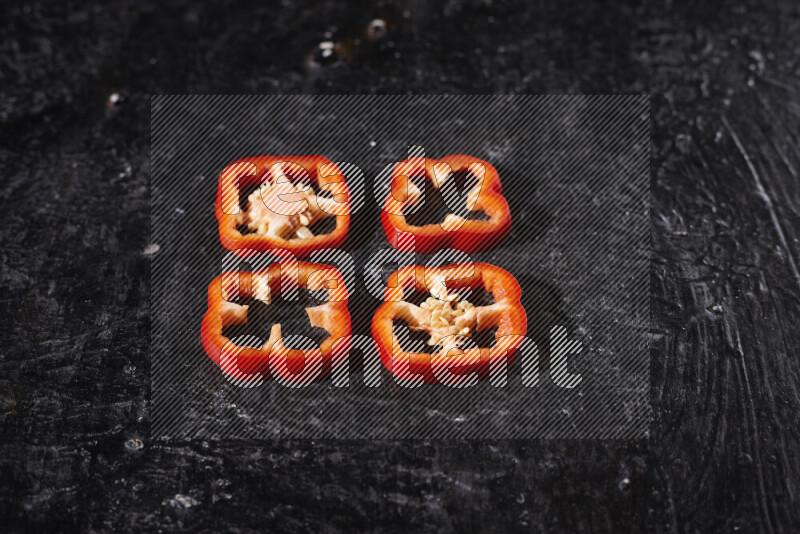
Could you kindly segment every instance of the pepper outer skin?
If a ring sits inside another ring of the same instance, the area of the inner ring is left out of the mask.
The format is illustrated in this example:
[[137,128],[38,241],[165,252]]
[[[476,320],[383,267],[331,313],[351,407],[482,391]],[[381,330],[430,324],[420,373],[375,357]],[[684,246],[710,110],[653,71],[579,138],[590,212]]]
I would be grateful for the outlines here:
[[[488,312],[478,319],[478,330],[482,330],[497,327],[495,346],[490,348],[468,348],[462,356],[459,348],[459,365],[449,368],[454,375],[477,372],[479,380],[484,380],[489,377],[490,365],[507,356],[506,366],[512,364],[518,347],[523,343],[527,328],[527,315],[520,301],[522,290],[513,275],[498,267],[484,263],[465,264],[461,263],[434,268],[421,266],[409,266],[402,268],[390,275],[384,295],[384,302],[375,313],[371,326],[372,336],[378,346],[383,366],[400,379],[414,381],[422,380],[428,384],[440,384],[432,369],[432,355],[427,353],[408,352],[403,349],[393,331],[393,320],[400,316],[398,302],[402,301],[405,289],[415,289],[421,292],[428,292],[425,282],[426,272],[429,276],[448,269],[463,269],[470,264],[475,269],[470,276],[445,282],[449,289],[481,287],[494,296],[495,304],[502,304],[503,311]],[[404,360],[408,361],[408,367],[398,364]]]
[[[318,155],[263,155],[238,159],[230,164],[220,173],[216,195],[215,210],[220,240],[224,248],[246,258],[256,253],[276,249],[283,249],[289,251],[297,258],[309,257],[314,251],[339,247],[346,240],[350,223],[350,194],[344,175],[338,167],[325,157]],[[264,175],[271,166],[281,162],[300,165],[307,171],[312,181],[331,192],[335,200],[343,205],[344,214],[335,215],[336,226],[331,232],[305,239],[289,239],[253,234],[242,234],[237,228],[237,215],[240,211],[239,198],[240,191],[247,187],[260,185]],[[324,175],[320,175],[320,170],[325,170]]]
[[[445,249],[456,249],[468,254],[482,251],[493,247],[501,241],[510,233],[512,224],[509,206],[502,193],[502,186],[499,175],[495,167],[486,161],[469,155],[455,154],[438,159],[412,158],[399,162],[394,168],[391,177],[392,184],[381,212],[381,221],[389,243],[395,248],[405,251],[429,254]],[[467,220],[458,228],[450,231],[443,229],[441,224],[430,224],[422,226],[412,226],[407,223],[404,215],[389,207],[392,203],[397,204],[398,199],[393,196],[392,190],[396,186],[402,186],[404,179],[411,175],[423,175],[427,181],[431,181],[433,174],[433,167],[441,163],[449,164],[452,173],[467,171],[470,165],[476,163],[484,166],[485,172],[480,193],[472,211],[483,211],[491,218],[487,221]],[[408,234],[414,235],[412,240]]]
[[[228,271],[214,278],[208,287],[207,310],[202,321],[201,330],[202,346],[207,354],[229,377],[246,382],[274,378],[269,365],[272,347],[253,348],[235,346],[222,333],[224,326],[247,323],[247,308],[225,299],[252,296],[251,280],[254,274],[267,272],[271,296],[279,295],[287,282],[293,286],[306,287],[313,290],[327,290],[329,301],[321,305],[326,309],[308,312],[311,325],[325,329],[330,335],[315,349],[288,349],[286,356],[287,369],[294,373],[301,373],[306,362],[314,358],[322,360],[322,371],[315,381],[322,380],[330,374],[333,360],[348,355],[350,348],[349,343],[336,343],[342,339],[349,340],[351,333],[351,321],[348,309],[348,290],[341,274],[335,267],[303,261],[276,262],[258,271]],[[225,365],[221,365],[224,354],[228,354]],[[288,375],[284,377],[290,383],[294,377]]]

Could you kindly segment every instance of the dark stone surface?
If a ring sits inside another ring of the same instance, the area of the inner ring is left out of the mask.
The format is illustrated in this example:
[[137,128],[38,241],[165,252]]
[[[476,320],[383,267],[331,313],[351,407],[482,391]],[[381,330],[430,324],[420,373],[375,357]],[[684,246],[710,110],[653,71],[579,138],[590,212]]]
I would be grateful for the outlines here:
[[[9,531],[38,530],[373,531],[709,531],[780,532],[800,529],[800,380],[798,314],[800,303],[800,108],[798,72],[800,6],[790,1],[773,4],[711,2],[567,6],[468,0],[430,7],[418,0],[405,5],[284,2],[251,10],[234,2],[208,7],[178,1],[158,10],[152,2],[117,1],[93,5],[4,4],[0,18],[0,199],[3,223],[0,232],[0,314],[4,325],[0,355],[0,529]],[[192,443],[154,442],[148,438],[149,359],[148,153],[149,93],[292,93],[303,92],[438,93],[643,92],[653,93],[652,427],[650,439],[634,442],[394,442]],[[328,29],[347,46],[321,68],[307,62]],[[356,44],[354,37],[378,15],[388,20],[386,36]],[[120,105],[108,106],[108,96],[120,92]]]

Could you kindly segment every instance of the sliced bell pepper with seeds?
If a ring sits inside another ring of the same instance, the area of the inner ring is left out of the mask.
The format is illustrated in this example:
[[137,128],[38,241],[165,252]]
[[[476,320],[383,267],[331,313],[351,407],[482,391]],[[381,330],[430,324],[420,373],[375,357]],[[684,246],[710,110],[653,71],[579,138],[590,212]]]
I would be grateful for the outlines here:
[[[290,382],[299,380],[296,375],[303,372],[305,366],[314,364],[322,366],[317,380],[330,374],[331,366],[339,351],[349,351],[349,345],[335,342],[351,334],[350,315],[348,309],[348,291],[341,273],[334,267],[313,263],[301,262],[277,262],[257,271],[229,271],[215,278],[208,287],[208,306],[201,325],[201,341],[206,353],[229,377],[247,382],[274,376],[275,359],[270,366],[270,357],[286,356],[286,365],[281,377]],[[268,339],[259,347],[236,346],[222,333],[225,327],[248,323],[248,306],[235,303],[234,299],[251,297],[269,305],[275,296],[280,295],[285,288],[301,287],[313,291],[327,291],[327,300],[319,305],[305,308],[311,326],[324,329],[329,335],[318,348],[301,350],[286,347],[283,343],[280,324],[272,325]]]
[[[457,364],[450,370],[456,374],[466,374],[477,372],[480,379],[488,378],[491,362],[508,357],[508,366],[513,360],[514,350],[520,346],[527,331],[527,315],[520,302],[521,288],[513,276],[501,268],[485,263],[463,263],[434,268],[419,266],[404,267],[390,275],[382,304],[375,314],[372,323],[372,335],[378,346],[383,365],[401,379],[417,381],[420,377],[427,383],[438,383],[432,367],[432,354],[406,351],[401,345],[395,330],[395,321],[405,322],[410,330],[423,331],[430,336],[428,346],[439,347],[438,358],[456,358]],[[480,331],[496,328],[495,346],[460,349],[465,339]],[[494,300],[491,305],[474,306],[454,291],[460,288],[480,288],[491,294]],[[404,299],[413,290],[433,295],[418,306]]]
[[[421,157],[413,157],[398,163],[393,170],[391,177],[391,186],[381,213],[381,221],[390,244],[401,250],[428,254],[445,249],[456,249],[470,254],[491,248],[507,236],[511,229],[511,218],[508,204],[502,193],[502,187],[498,172],[489,162],[467,155],[451,155],[437,160]],[[466,211],[473,212],[483,211],[488,216],[488,220],[470,220],[452,212],[439,223],[414,226],[407,222],[405,212],[408,208],[418,206],[423,191],[411,179],[422,178],[432,183],[434,188],[441,190],[458,173],[468,173],[477,182],[471,186],[466,196]]]
[[[240,159],[227,166],[219,176],[215,209],[221,243],[227,250],[261,252],[278,248],[290,251],[298,258],[306,257],[316,250],[339,247],[347,237],[350,221],[350,192],[340,169],[326,158],[316,155],[306,156],[287,155],[283,156],[257,156]],[[330,216],[335,218],[336,226],[330,233],[315,235],[310,227],[315,223]],[[240,205],[240,193],[254,187],[244,207]]]

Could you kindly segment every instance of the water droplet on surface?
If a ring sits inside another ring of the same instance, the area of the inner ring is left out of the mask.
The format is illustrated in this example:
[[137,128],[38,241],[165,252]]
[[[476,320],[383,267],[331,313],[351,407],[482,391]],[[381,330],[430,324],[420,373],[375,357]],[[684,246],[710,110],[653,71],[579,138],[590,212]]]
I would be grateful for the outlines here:
[[125,448],[132,451],[140,450],[144,447],[144,443],[141,439],[137,438],[133,438],[125,441]]
[[108,107],[115,107],[121,104],[124,100],[123,96],[119,93],[115,92],[109,95],[107,99],[107,103]]
[[375,19],[368,24],[366,32],[367,37],[371,40],[378,39],[386,34],[386,22],[382,19]]
[[312,65],[321,66],[331,66],[337,63],[342,57],[336,52],[336,44],[332,41],[328,40],[319,43],[315,49],[312,52],[310,60]]
[[159,245],[155,243],[151,243],[146,246],[142,253],[149,256],[152,255],[156,254],[160,249],[160,245]]

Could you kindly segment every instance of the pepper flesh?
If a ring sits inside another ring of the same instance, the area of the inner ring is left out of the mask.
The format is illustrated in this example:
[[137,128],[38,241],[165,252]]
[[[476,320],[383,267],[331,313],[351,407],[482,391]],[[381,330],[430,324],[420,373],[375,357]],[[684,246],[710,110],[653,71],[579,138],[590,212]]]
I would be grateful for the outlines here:
[[[451,155],[440,159],[410,158],[396,164],[391,177],[391,186],[381,213],[381,221],[390,244],[401,250],[429,254],[444,249],[457,249],[469,254],[491,248],[507,236],[511,229],[511,219],[509,207],[502,193],[502,187],[497,170],[489,162],[467,155]],[[413,226],[407,223],[404,211],[407,207],[417,205],[421,196],[419,188],[411,181],[410,177],[423,177],[439,190],[454,173],[468,172],[479,182],[471,188],[466,199],[467,211],[484,211],[489,217],[489,221],[468,220],[451,213],[441,223]],[[406,194],[401,200],[394,196],[393,191],[405,190]],[[409,238],[408,234],[413,234],[413,239]]]
[[[336,342],[351,335],[350,316],[348,309],[348,292],[341,274],[335,267],[302,261],[297,262],[276,262],[264,269],[250,272],[233,271],[224,273],[213,280],[208,289],[208,306],[201,325],[201,341],[206,353],[230,377],[246,381],[255,381],[260,373],[264,378],[272,377],[269,358],[277,354],[286,355],[288,370],[292,373],[300,373],[308,362],[316,359],[322,361],[322,370],[318,380],[330,374],[332,362],[343,351],[349,351],[349,347]],[[328,301],[320,305],[306,308],[311,326],[325,329],[330,335],[317,348],[300,350],[285,347],[282,342],[280,324],[273,325],[269,339],[259,348],[236,346],[223,334],[223,327],[247,323],[248,306],[238,304],[229,300],[238,297],[253,297],[270,305],[273,295],[279,295],[288,282],[292,286],[304,287],[310,290],[327,290]],[[292,381],[293,377],[289,375],[282,378]]]
[[[433,320],[432,311],[403,300],[405,290],[427,291],[432,280],[431,292],[440,300],[444,301],[450,294],[444,289],[438,289],[448,272],[471,273],[445,282],[448,289],[468,288],[482,288],[493,295],[495,303],[485,306],[475,306],[462,316],[464,320],[459,332],[465,327],[479,331],[497,327],[495,346],[491,347],[470,348],[465,351],[458,347],[458,334],[454,334],[448,339],[436,341],[443,346],[438,356],[446,358],[457,358],[459,364],[450,370],[456,374],[467,374],[477,372],[479,379],[488,378],[491,363],[508,356],[507,365],[513,361],[514,351],[523,342],[527,329],[527,316],[520,302],[521,290],[515,278],[508,272],[498,267],[484,263],[456,264],[435,268],[412,266],[402,268],[390,275],[383,303],[376,312],[372,322],[372,335],[379,348],[381,359],[385,367],[401,379],[414,380],[421,378],[426,383],[440,383],[432,370],[432,354],[404,351],[394,331],[393,320],[405,321],[410,327],[436,334],[429,326]],[[401,364],[408,360],[408,367]],[[426,286],[426,276],[430,283]]]
[[[274,249],[285,249],[299,258],[306,257],[315,251],[340,246],[346,238],[350,222],[350,193],[343,174],[337,166],[324,157],[316,155],[308,156],[286,155],[282,156],[257,156],[240,159],[228,165],[219,176],[215,209],[215,214],[218,221],[220,241],[225,248],[243,256]],[[328,216],[336,217],[336,227],[328,234],[315,235],[307,228],[317,221]],[[242,211],[239,205],[240,190],[254,186],[260,186],[249,196],[247,209]],[[319,190],[330,192],[329,198],[314,192],[309,183],[303,183],[303,169],[309,181],[316,184]],[[256,233],[244,234],[236,227],[244,225]]]

